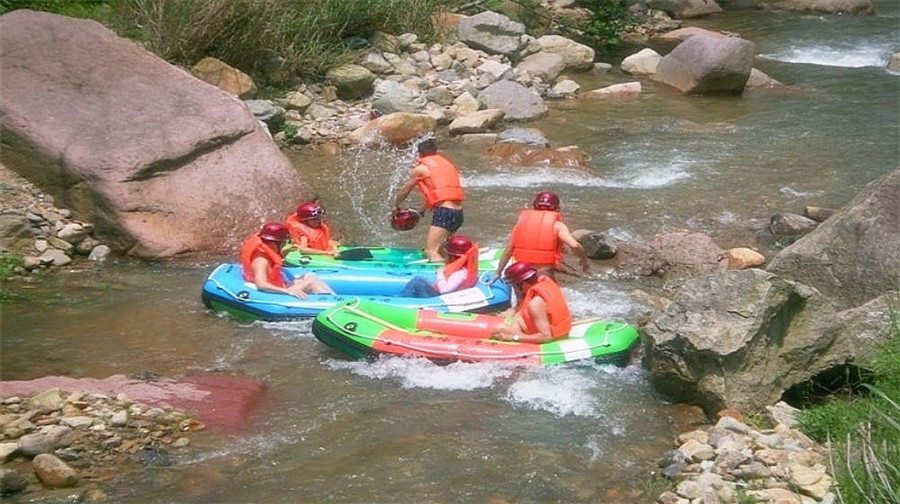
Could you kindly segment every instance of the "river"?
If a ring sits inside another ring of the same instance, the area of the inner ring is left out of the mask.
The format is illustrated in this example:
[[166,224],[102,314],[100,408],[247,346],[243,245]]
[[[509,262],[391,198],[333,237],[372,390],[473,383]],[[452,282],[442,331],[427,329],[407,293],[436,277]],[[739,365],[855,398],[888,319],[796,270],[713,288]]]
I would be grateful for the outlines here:
[[[120,474],[109,486],[110,502],[151,503],[174,502],[449,502],[651,502],[655,486],[650,474],[676,434],[675,408],[654,392],[638,362],[621,369],[587,364],[545,369],[520,369],[488,364],[436,365],[424,360],[387,358],[373,363],[349,361],[320,343],[309,332],[309,322],[243,324],[208,312],[199,301],[200,286],[214,263],[149,265],[122,259],[80,270],[61,271],[32,286],[10,285],[25,301],[3,306],[0,368],[4,381],[58,374],[86,378],[147,371],[171,377],[198,371],[219,371],[262,380],[269,389],[244,430],[227,434],[197,433],[190,448],[173,466]],[[590,155],[588,170],[525,169],[499,165],[482,155],[481,148],[443,138],[439,147],[461,166],[468,195],[464,231],[482,245],[502,245],[516,214],[539,189],[558,192],[569,227],[605,230],[624,240],[644,241],[666,231],[690,229],[708,232],[722,247],[755,245],[755,235],[776,211],[801,212],[806,204],[836,208],[848,202],[865,184],[900,165],[900,78],[884,69],[891,53],[900,49],[898,3],[877,0],[875,16],[830,16],[742,11],[686,24],[736,32],[757,44],[757,68],[787,85],[780,89],[747,91],[742,97],[681,97],[647,81],[640,101],[616,104],[585,101],[553,102],[548,116],[524,125],[541,129],[555,146],[578,145]],[[335,157],[304,150],[289,154],[347,239],[359,244],[419,245],[422,229],[400,234],[387,227],[388,195],[403,178],[414,155],[411,149],[348,150]],[[643,287],[631,280],[563,277],[575,317],[599,315],[633,322],[649,309],[632,291]],[[630,79],[612,74],[573,76],[586,90]],[[605,60],[617,65],[624,53]]]

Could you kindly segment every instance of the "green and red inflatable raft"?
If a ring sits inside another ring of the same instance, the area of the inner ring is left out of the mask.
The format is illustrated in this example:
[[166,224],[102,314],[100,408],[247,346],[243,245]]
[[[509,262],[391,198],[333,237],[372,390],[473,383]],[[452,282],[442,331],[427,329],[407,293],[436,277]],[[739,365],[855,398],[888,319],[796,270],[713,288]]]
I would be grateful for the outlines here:
[[506,318],[495,315],[463,313],[444,313],[433,310],[401,307],[363,300],[354,300],[339,304],[320,313],[313,322],[312,333],[322,342],[354,358],[363,358],[386,354],[423,357],[439,361],[487,361],[534,365],[551,365],[586,359],[622,366],[626,365],[639,339],[638,329],[626,323],[593,319],[573,322],[572,330],[565,338],[539,344],[533,343],[502,341],[489,339],[494,328]]

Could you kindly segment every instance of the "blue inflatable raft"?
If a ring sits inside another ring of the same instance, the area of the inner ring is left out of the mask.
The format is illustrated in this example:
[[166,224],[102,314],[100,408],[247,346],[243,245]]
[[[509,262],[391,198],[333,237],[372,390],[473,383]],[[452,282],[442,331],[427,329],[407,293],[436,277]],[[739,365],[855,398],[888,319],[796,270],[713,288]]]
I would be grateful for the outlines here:
[[474,287],[438,296],[423,298],[402,297],[398,295],[413,276],[423,276],[433,283],[436,271],[414,271],[367,269],[363,270],[285,267],[284,271],[296,277],[306,273],[313,273],[329,285],[337,294],[308,294],[306,300],[285,294],[259,291],[252,282],[244,282],[240,264],[230,263],[217,266],[204,283],[201,296],[205,305],[212,310],[224,312],[241,320],[259,320],[274,321],[312,318],[324,310],[339,303],[359,299],[412,308],[428,308],[439,311],[485,313],[503,310],[510,306],[511,289],[509,284],[501,279],[488,287],[492,272],[483,272]]

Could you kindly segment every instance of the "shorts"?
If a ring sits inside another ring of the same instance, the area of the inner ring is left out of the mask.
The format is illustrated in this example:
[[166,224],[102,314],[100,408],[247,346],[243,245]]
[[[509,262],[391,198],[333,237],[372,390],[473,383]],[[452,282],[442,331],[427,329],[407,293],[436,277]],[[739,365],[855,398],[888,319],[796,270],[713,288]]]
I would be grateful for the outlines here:
[[433,209],[431,225],[439,228],[447,229],[450,233],[454,233],[460,228],[463,223],[464,219],[463,211],[444,207],[437,207]]

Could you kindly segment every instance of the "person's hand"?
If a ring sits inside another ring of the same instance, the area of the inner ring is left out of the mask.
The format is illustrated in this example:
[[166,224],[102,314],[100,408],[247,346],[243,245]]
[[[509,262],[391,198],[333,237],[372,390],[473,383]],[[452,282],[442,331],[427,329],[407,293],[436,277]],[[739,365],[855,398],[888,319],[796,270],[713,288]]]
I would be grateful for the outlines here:
[[301,289],[296,286],[292,286],[287,289],[287,293],[296,297],[299,299],[305,299],[307,298],[307,294]]

